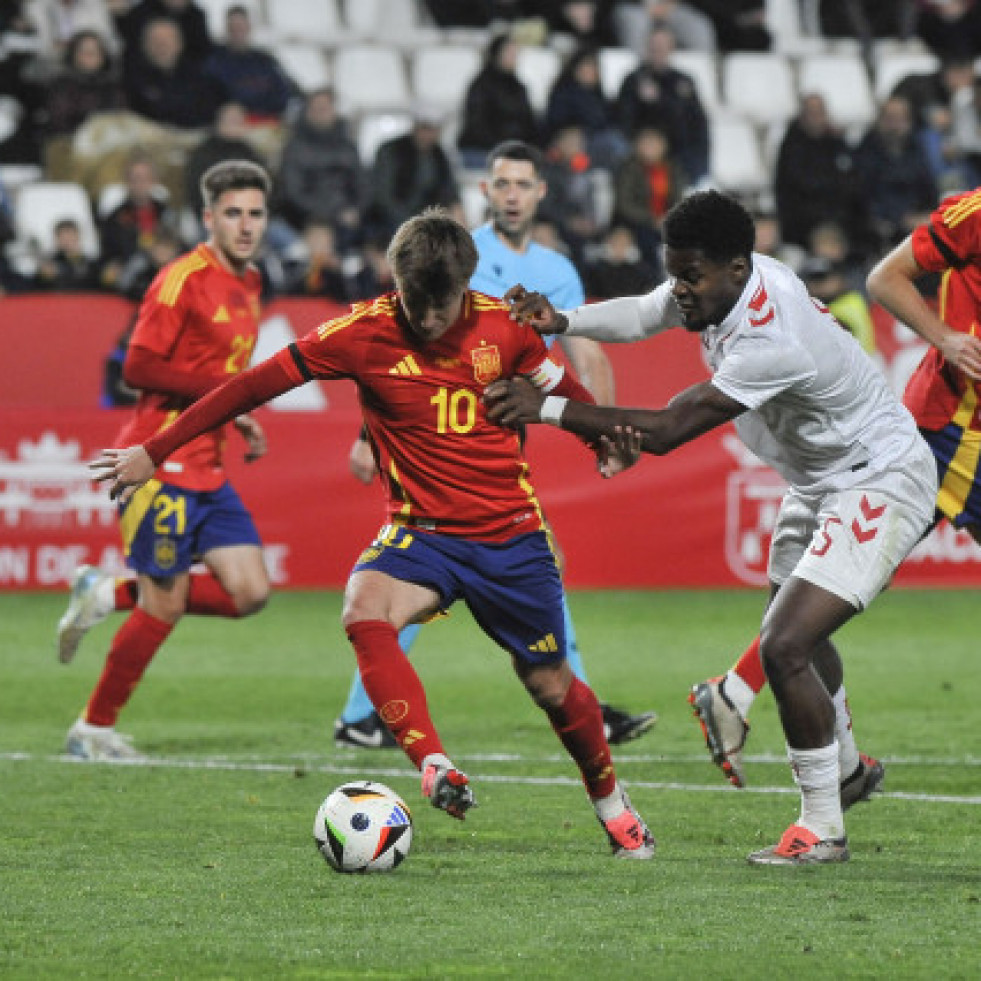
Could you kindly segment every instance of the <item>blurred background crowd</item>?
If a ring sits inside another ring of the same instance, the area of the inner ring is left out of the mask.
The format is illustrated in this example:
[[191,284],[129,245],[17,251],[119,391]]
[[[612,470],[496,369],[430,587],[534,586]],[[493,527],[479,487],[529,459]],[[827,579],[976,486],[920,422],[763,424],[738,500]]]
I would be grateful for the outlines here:
[[0,292],[106,290],[138,299],[160,266],[202,239],[198,178],[217,160],[241,156],[266,164],[274,178],[273,219],[261,265],[270,294],[324,296],[343,302],[377,294],[392,286],[384,251],[393,228],[426,205],[443,204],[473,228],[485,218],[480,183],[485,153],[500,140],[518,138],[538,145],[545,153],[548,194],[540,210],[536,239],[571,256],[595,299],[648,290],[662,279],[659,226],[666,210],[690,189],[716,186],[741,198],[759,219],[759,249],[789,261],[867,345],[873,343],[863,285],[867,266],[926,215],[942,195],[981,184],[981,128],[976,60],[981,50],[981,0],[334,0],[3,0],[0,14]]

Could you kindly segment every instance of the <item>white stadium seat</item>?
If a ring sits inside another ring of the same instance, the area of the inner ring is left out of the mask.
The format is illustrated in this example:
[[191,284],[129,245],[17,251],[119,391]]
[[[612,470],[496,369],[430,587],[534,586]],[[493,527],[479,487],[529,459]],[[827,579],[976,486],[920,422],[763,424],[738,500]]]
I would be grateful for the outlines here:
[[736,194],[759,194],[772,184],[771,175],[765,164],[755,128],[749,121],[733,116],[726,116],[710,120],[710,173],[712,181],[723,190]]
[[940,59],[930,52],[884,51],[873,59],[874,71],[874,95],[880,105],[892,92],[898,83],[908,76],[931,74],[940,68]]
[[424,47],[415,51],[410,64],[410,76],[412,92],[417,100],[443,109],[456,111],[463,105],[467,88],[482,66],[483,57],[480,51],[472,46],[444,44],[439,46]]
[[357,144],[362,163],[369,168],[372,164],[380,145],[405,133],[412,128],[413,119],[411,113],[401,112],[370,112],[363,114],[358,124]]
[[694,83],[704,110],[709,117],[719,110],[721,102],[716,56],[708,52],[689,50],[674,51],[671,57],[671,65],[676,69],[685,73],[691,77]]
[[805,56],[799,65],[798,90],[800,97],[814,92],[824,96],[832,122],[836,125],[847,128],[867,127],[874,120],[875,108],[870,81],[863,60],[856,54],[838,53]]
[[340,111],[346,114],[364,111],[403,109],[408,109],[412,102],[404,63],[401,53],[392,48],[376,45],[355,45],[339,49],[334,55],[334,86]]
[[531,46],[520,46],[518,53],[516,67],[516,75],[525,86],[533,109],[539,114],[544,113],[552,86],[562,67],[562,59],[558,52],[550,48]]
[[631,72],[639,66],[639,59],[637,55],[632,49],[607,47],[599,50],[599,67],[601,88],[608,99],[615,99],[618,95],[624,79]]
[[[270,0],[266,4],[268,23],[271,34],[279,41],[296,41],[333,48],[342,43],[346,35],[340,16],[337,0]],[[288,61],[283,64],[288,68]]]
[[79,224],[83,252],[92,259],[99,256],[99,242],[89,199],[83,187],[77,183],[40,181],[22,187],[17,196],[15,212],[15,234],[17,239],[44,253],[51,253],[54,248],[54,229],[57,222],[67,218],[76,220]]
[[736,52],[725,56],[722,61],[722,90],[726,107],[762,126],[786,121],[797,114],[799,105],[793,73],[789,61],[781,54],[757,52]]
[[308,93],[331,84],[331,73],[329,59],[322,48],[316,45],[292,42],[277,44],[270,49],[289,76],[303,92]]

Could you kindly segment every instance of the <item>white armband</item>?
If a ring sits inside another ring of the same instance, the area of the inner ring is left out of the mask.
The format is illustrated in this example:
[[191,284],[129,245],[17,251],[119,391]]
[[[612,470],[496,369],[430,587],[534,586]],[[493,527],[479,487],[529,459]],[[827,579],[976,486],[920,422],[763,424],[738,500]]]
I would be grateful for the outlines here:
[[539,417],[541,422],[557,426],[561,426],[561,418],[568,402],[568,398],[550,395],[545,398],[540,408]]

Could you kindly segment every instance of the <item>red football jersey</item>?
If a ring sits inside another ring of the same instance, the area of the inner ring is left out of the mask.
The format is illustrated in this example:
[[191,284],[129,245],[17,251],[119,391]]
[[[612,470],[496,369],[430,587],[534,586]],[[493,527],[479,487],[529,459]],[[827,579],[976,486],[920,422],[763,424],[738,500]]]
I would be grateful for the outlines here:
[[[155,278],[142,302],[130,346],[146,349],[168,360],[170,367],[220,381],[247,368],[258,337],[260,302],[260,277],[257,270],[250,268],[241,279],[222,265],[207,245],[203,244],[164,267]],[[176,452],[157,470],[157,479],[191,490],[202,491],[214,490],[225,481],[221,458],[225,439],[223,427],[201,435]],[[118,447],[139,444],[172,422],[187,404],[186,398],[158,392],[143,392],[132,416],[117,438]]]
[[[943,273],[939,295],[939,315],[944,322],[957,331],[978,335],[981,316],[981,191],[977,190],[945,198],[932,215],[929,224],[916,229],[911,237],[916,262],[926,270]],[[931,347],[909,381],[904,400],[922,429],[937,430],[954,421],[966,428],[981,429],[978,411],[980,388],[944,359],[936,348]]]
[[484,541],[501,541],[545,526],[517,433],[488,421],[482,399],[485,388],[494,380],[520,374],[534,376],[549,360],[543,340],[531,329],[512,322],[502,301],[468,290],[461,316],[440,339],[421,345],[409,333],[394,293],[353,305],[350,314],[325,323],[276,357],[296,384],[311,376],[320,379],[350,378],[356,382],[367,428],[375,445],[391,521]]

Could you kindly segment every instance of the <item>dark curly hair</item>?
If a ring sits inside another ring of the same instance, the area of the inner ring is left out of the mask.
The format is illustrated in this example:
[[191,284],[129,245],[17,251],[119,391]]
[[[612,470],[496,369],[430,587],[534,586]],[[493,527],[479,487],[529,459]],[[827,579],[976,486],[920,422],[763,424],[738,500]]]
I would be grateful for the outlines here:
[[755,226],[751,215],[738,201],[715,190],[692,193],[672,208],[665,217],[663,225],[664,245],[674,250],[699,250],[712,262],[723,262],[736,258],[749,258],[753,250],[755,238]]

